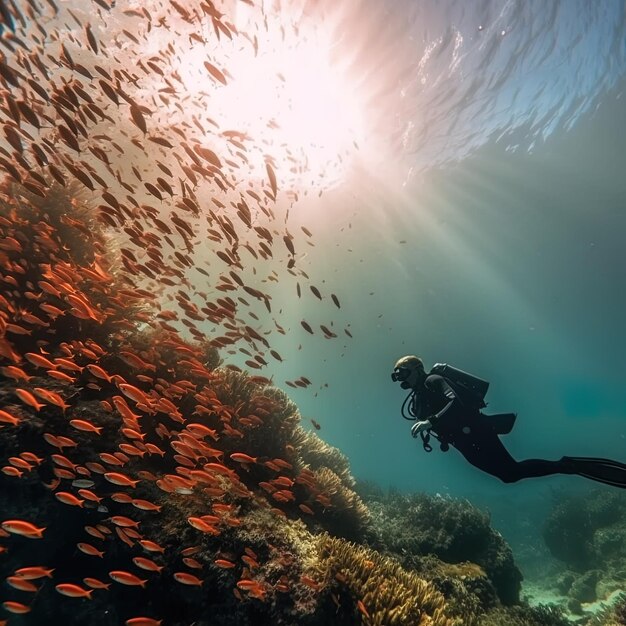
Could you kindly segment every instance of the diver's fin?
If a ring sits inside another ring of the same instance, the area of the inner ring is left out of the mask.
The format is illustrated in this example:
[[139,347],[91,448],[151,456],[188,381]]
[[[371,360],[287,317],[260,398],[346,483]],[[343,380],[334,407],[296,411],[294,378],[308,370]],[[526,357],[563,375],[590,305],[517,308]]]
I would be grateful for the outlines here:
[[576,474],[590,479],[599,482],[613,486],[626,489],[626,464],[608,459],[589,457],[564,457],[560,460],[566,465],[568,473]]

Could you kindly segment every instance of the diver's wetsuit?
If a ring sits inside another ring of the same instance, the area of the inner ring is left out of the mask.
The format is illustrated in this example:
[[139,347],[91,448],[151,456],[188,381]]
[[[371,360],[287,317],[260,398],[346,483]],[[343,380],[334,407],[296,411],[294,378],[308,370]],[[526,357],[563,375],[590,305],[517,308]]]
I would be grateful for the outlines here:
[[444,445],[448,443],[456,448],[473,465],[507,483],[515,482],[521,479],[556,474],[576,474],[611,485],[626,488],[626,464],[604,459],[581,457],[565,457],[556,461],[537,459],[517,461],[510,455],[501,441],[490,417],[481,413],[475,409],[468,409],[464,407],[460,398],[442,376],[432,374],[426,378],[423,385],[412,398],[411,413],[418,420],[429,419],[433,425],[432,429]]

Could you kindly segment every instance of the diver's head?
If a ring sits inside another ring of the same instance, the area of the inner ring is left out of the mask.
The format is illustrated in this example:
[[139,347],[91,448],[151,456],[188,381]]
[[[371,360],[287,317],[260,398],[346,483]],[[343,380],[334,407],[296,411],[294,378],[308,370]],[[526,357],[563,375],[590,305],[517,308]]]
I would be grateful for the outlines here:
[[426,377],[423,361],[416,356],[409,355],[401,358],[395,363],[394,369],[391,375],[392,381],[401,383],[401,388],[406,389],[414,389],[421,384]]

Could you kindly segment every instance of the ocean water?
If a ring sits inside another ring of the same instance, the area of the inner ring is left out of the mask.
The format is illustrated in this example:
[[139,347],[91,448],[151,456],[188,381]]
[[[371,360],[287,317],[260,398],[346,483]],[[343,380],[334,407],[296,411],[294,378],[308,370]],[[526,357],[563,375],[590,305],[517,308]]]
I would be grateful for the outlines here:
[[[84,35],[90,29],[101,44],[94,57],[102,68],[141,74],[137,83],[118,73],[110,82],[125,93],[105,111],[121,111],[128,94],[143,105],[149,132],[214,151],[194,158],[230,160],[227,180],[239,191],[267,192],[254,210],[255,223],[272,231],[274,256],[244,256],[237,272],[246,284],[270,296],[247,307],[253,315],[237,327],[240,343],[222,348],[224,362],[267,377],[296,403],[304,426],[346,455],[354,478],[405,494],[422,492],[464,499],[490,513],[492,526],[505,536],[528,579],[542,581],[551,558],[538,539],[554,503],[599,486],[579,476],[550,476],[506,484],[470,465],[456,450],[425,452],[399,411],[406,394],[390,377],[396,359],[414,353],[427,364],[448,363],[490,381],[487,412],[517,412],[515,429],[502,438],[514,458],[606,457],[626,463],[626,291],[624,284],[626,213],[626,5],[621,1],[392,1],[215,3],[237,37],[220,36],[197,14],[186,20],[185,3],[122,1],[81,2],[66,0],[33,10],[29,2],[3,2],[16,24],[2,26],[2,62],[20,68],[21,37],[43,61],[57,85],[75,77],[106,102],[96,78],[85,78],[59,49],[63,43],[78,62],[94,51]],[[105,150],[139,202],[159,206],[160,218],[172,225],[165,188],[159,203],[143,182],[181,163],[191,164],[180,147],[148,146],[141,122],[127,114],[96,126],[78,140]],[[210,200],[227,198],[214,186],[201,188],[202,209],[199,215],[183,214],[198,238],[192,248],[175,239],[190,265],[165,255],[170,267],[184,268],[184,289],[197,304],[225,295],[216,290],[216,278],[231,269],[215,251],[223,248],[225,229],[217,239],[205,228],[220,223],[208,211],[223,211],[242,229],[231,207]],[[155,291],[163,308],[173,305],[175,291],[133,275],[138,285]],[[111,246],[142,253],[122,227],[108,229]],[[108,169],[85,152],[73,152],[57,133],[58,152],[86,159],[102,177]],[[170,179],[177,200],[192,188],[187,171],[179,170]],[[222,332],[208,319],[194,327],[212,339]],[[267,350],[250,339],[249,326],[268,339]],[[5,128],[3,161],[15,148]],[[224,131],[249,148],[228,145]],[[292,385],[301,375],[311,381],[307,386]],[[254,365],[250,351],[265,358]],[[8,104],[1,114],[10,127]],[[14,93],[5,74],[3,88]],[[43,41],[51,57],[39,52]]]
[[[487,411],[519,413],[514,431],[504,439],[515,458],[559,458],[564,454],[623,458],[626,447],[626,407],[623,312],[625,305],[622,281],[625,184],[623,175],[626,110],[623,98],[625,61],[623,3],[549,3],[457,3],[394,5],[393,14],[413,48],[394,60],[394,67],[420,69],[399,75],[394,125],[403,141],[389,162],[353,174],[354,186],[337,184],[320,203],[309,201],[307,218],[318,228],[317,257],[325,280],[341,294],[355,337],[343,350],[310,342],[297,356],[298,366],[330,384],[316,399],[303,392],[293,392],[304,415],[317,416],[325,438],[345,451],[357,476],[405,490],[419,489],[465,496],[480,490],[497,500],[506,493],[537,493],[558,482],[575,487],[581,479],[555,477],[506,486],[470,467],[455,452],[426,454],[407,434],[411,425],[398,415],[404,394],[389,378],[395,360],[406,353],[421,356],[428,367],[444,361],[490,380]],[[306,303],[290,302],[295,317],[306,312]]]

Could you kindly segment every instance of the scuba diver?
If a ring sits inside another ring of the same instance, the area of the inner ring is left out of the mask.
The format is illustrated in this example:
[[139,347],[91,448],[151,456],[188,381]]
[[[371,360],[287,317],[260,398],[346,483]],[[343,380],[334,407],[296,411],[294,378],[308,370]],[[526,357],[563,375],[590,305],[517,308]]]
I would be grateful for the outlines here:
[[626,488],[626,464],[602,458],[582,457],[564,457],[555,461],[536,459],[517,461],[507,451],[499,436],[511,432],[516,418],[516,413],[489,415],[480,412],[486,405],[484,398],[490,383],[447,364],[436,364],[429,373],[425,372],[423,361],[418,357],[410,355],[397,360],[391,375],[392,381],[401,383],[401,388],[412,390],[402,404],[401,414],[404,418],[415,422],[410,431],[413,437],[421,436],[425,452],[431,452],[430,437],[438,439],[442,451],[447,451],[450,445],[457,449],[472,465],[508,484],[522,479],[557,474],[574,474],[617,487]]

